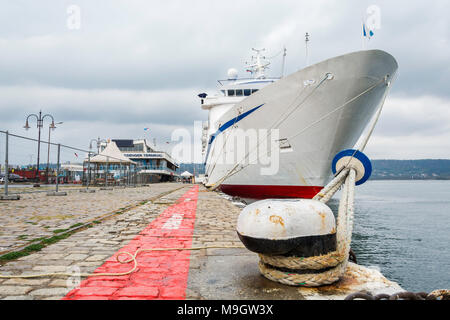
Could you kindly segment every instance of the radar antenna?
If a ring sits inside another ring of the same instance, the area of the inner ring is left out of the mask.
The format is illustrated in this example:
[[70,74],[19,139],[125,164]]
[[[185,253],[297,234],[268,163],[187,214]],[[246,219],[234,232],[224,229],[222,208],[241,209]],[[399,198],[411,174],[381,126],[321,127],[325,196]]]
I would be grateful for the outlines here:
[[265,51],[265,48],[261,49],[257,49],[253,48],[251,49],[256,52],[255,56],[251,56],[252,62],[252,64],[248,65],[247,68],[247,72],[249,72],[257,79],[261,79],[265,78],[265,74],[264,71],[269,68],[268,67],[271,63],[267,61],[263,61],[267,58],[266,57],[261,55],[261,52]]

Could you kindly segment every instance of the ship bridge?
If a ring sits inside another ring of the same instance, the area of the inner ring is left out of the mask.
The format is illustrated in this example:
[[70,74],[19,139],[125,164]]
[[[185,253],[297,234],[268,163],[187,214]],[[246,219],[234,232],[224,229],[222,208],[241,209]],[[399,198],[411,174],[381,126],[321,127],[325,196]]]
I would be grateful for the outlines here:
[[[250,96],[257,93],[260,89],[277,81],[282,77],[266,77],[265,71],[270,64],[261,53],[264,49],[259,50],[251,49],[257,54],[251,57],[252,62],[246,66],[246,71],[253,76],[249,78],[238,78],[238,72],[235,68],[228,69],[228,78],[225,80],[218,80],[219,86],[219,90],[213,96],[206,93],[202,93],[198,95],[201,100],[201,108],[209,111],[208,116],[208,121],[203,123],[202,142],[202,150],[204,155],[206,153],[208,141],[211,141],[211,136],[216,132],[226,119],[221,119],[223,115],[229,111],[236,104]],[[286,53],[285,48],[283,53]]]

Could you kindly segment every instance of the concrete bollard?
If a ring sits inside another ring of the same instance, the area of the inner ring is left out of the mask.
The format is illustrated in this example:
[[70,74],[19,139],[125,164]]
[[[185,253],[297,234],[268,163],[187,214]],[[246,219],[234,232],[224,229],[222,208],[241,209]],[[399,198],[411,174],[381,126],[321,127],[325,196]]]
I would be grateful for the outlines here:
[[80,192],[83,193],[95,193],[95,190],[93,189],[81,189]]
[[237,232],[240,239],[248,250],[261,254],[306,257],[322,255],[336,250],[336,223],[332,210],[326,205],[316,200],[297,199],[299,200],[265,200],[256,202],[245,207],[240,213],[237,224]]
[[67,192],[59,191],[50,191],[52,192],[47,192],[47,194],[45,195],[50,196],[67,196]]

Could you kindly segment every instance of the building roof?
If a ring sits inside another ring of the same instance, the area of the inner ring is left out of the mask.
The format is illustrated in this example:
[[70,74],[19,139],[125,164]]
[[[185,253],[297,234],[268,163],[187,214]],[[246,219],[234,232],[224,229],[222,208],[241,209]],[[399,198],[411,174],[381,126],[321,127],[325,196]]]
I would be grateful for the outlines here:
[[77,171],[83,171],[83,166],[79,164],[67,163],[65,164],[61,164],[60,168],[62,169],[60,170]]
[[110,141],[107,145],[104,150],[100,152],[101,153],[91,158],[90,161],[92,163],[105,163],[126,164],[124,163],[131,164],[135,164],[135,162],[134,162],[127,157],[123,155],[123,154],[119,149],[114,141]]

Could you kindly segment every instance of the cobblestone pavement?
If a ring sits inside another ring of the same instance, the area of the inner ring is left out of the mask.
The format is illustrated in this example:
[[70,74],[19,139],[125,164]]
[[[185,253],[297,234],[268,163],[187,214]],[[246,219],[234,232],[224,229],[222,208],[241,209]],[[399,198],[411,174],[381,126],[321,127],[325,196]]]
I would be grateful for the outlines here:
[[[182,298],[193,299],[341,299],[352,292],[363,290],[374,292],[402,291],[398,285],[386,279],[377,271],[351,264],[342,281],[336,285],[319,288],[301,288],[285,286],[268,280],[261,276],[258,269],[258,256],[244,249],[203,249],[190,252],[188,278],[182,281],[186,292]],[[171,233],[156,235],[167,221],[164,215],[176,213],[171,206],[191,189],[193,185],[180,185],[181,189],[104,220],[95,226],[76,233],[35,253],[7,263],[0,267],[0,274],[29,274],[59,272],[109,272],[108,263],[115,261],[116,253],[123,248],[132,252],[141,246],[132,243],[137,240],[154,241],[149,239],[144,239],[147,235],[160,237],[162,247],[166,238],[178,241]],[[196,205],[194,231],[188,237],[192,247],[205,246],[242,246],[235,231],[236,220],[241,209],[232,203],[229,198],[217,193],[207,191],[200,185]],[[93,298],[110,298],[118,293],[118,285],[125,291],[129,291],[123,298],[163,298],[160,288],[156,290],[153,285],[156,281],[163,284],[179,271],[173,272],[173,264],[164,264],[173,253],[165,251],[159,255],[154,253],[140,257],[150,263],[158,259],[157,270],[145,269],[138,288],[124,288],[121,282],[130,281],[118,275],[115,279],[96,277],[91,277],[81,283],[92,287],[76,293],[82,297],[87,293]],[[52,277],[25,279],[0,279],[0,299],[63,299],[76,286],[80,284],[76,277]],[[118,265],[114,263],[114,272],[123,272],[131,270],[132,264]],[[153,185],[156,193],[164,189],[165,185]],[[101,296],[95,297],[96,288],[101,288]],[[180,295],[172,292],[168,297]],[[160,243],[151,242],[152,247]],[[108,291],[107,285],[113,286]],[[180,256],[181,252],[175,253]]]
[[[235,228],[238,216],[242,209],[238,207],[228,200],[230,197],[217,193],[209,192],[202,188],[199,193],[197,205],[197,214],[194,234],[193,237],[193,247],[214,245],[218,246],[222,245],[227,246],[242,245],[236,233]],[[198,254],[206,253],[206,251],[200,251]],[[207,249],[213,251],[217,249]]]
[[143,201],[162,193],[178,188],[182,184],[170,183],[154,184],[147,187],[129,188],[116,188],[112,190],[101,190],[97,187],[95,193],[82,193],[78,190],[71,187],[60,189],[67,192],[67,196],[47,196],[45,192],[22,194],[19,201],[0,201],[0,253],[28,244],[35,239],[52,236],[62,229],[67,229],[78,224],[94,220],[101,216],[127,207],[136,205]]
[[[80,271],[82,273],[91,273],[100,266],[118,250],[123,247],[159,215],[162,211],[179,198],[188,190],[189,186],[169,184],[171,189],[163,184],[154,185],[156,190],[146,196],[141,195],[138,200],[144,200],[154,196],[155,192],[161,194],[162,190],[168,190],[183,186],[181,189],[153,201],[129,210],[124,213],[114,216],[93,227],[76,233],[67,238],[45,248],[38,252],[7,263],[0,267],[0,274],[7,275],[27,274]],[[54,299],[62,299],[73,287],[74,277],[54,277],[23,279],[0,279],[0,299],[11,299],[28,300],[37,299],[41,300]],[[125,269],[130,270],[130,266],[126,264]]]
[[190,261],[190,250],[141,251],[136,257],[137,268],[132,273],[117,275],[130,270],[132,263],[126,264],[121,264],[114,260],[115,257],[125,258],[124,252],[134,253],[138,250],[151,250],[157,248],[192,248],[192,234],[194,229],[198,191],[198,186],[194,185],[187,192],[172,205],[164,211],[124,247],[119,250],[112,258],[107,260],[101,267],[96,269],[94,273],[113,273],[117,276],[101,276],[89,277],[63,299],[70,300],[81,300],[92,299],[109,300],[140,299],[144,300],[151,299],[184,299],[185,295]]

